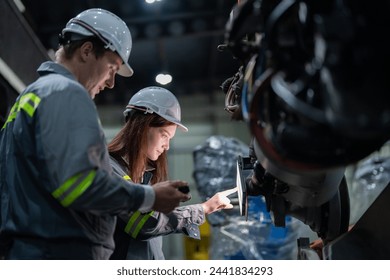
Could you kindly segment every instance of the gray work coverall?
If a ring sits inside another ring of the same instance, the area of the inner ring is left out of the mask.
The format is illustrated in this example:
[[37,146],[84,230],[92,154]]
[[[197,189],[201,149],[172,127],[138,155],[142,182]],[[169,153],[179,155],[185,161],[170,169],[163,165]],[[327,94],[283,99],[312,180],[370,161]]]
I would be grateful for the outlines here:
[[3,241],[5,236],[11,245],[5,257],[9,259],[108,259],[114,248],[113,236],[117,215],[123,212],[136,211],[143,202],[145,195],[144,186],[127,182],[113,175],[109,160],[105,139],[95,105],[86,90],[65,67],[53,62],[45,62],[38,69],[40,77],[21,94],[12,108],[8,118],[0,133],[0,191],[1,197],[0,220],[0,233]]
[[[174,233],[182,233],[188,236],[196,239],[200,239],[200,233],[199,226],[205,222],[205,215],[201,204],[190,205],[178,207],[173,211],[167,215],[156,211],[145,213],[141,213],[140,211],[136,211],[127,215],[120,215],[118,221],[115,233],[115,250],[110,259],[160,260],[165,259],[162,249],[162,236]],[[118,176],[130,180],[124,168],[114,158],[110,157],[110,161],[114,171]]]

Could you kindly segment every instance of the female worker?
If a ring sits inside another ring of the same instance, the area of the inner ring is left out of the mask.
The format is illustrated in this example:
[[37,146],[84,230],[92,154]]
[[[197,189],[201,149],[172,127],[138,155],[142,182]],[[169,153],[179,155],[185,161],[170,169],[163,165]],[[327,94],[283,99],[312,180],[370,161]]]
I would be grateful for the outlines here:
[[[124,126],[108,146],[111,158],[111,164],[115,173],[120,176],[135,183],[152,184],[168,180],[167,153],[170,140],[174,137],[177,126],[185,131],[189,131],[181,122],[181,109],[177,99],[170,91],[160,87],[147,87],[136,93],[130,100],[124,112],[126,122]],[[110,259],[164,259],[162,248],[162,236],[172,233],[182,233],[193,238],[200,239],[199,225],[205,223],[205,215],[221,209],[229,209],[233,207],[227,196],[234,193],[237,189],[231,189],[216,194],[204,203],[178,207],[168,215],[155,211],[144,213],[138,211],[125,215],[121,215],[116,226],[115,239],[115,250]]]

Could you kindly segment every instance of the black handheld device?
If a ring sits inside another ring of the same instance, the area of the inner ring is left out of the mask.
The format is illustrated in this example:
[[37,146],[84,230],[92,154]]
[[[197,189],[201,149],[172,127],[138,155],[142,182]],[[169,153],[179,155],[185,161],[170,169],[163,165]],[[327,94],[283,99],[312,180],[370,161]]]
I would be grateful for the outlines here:
[[189,186],[181,186],[177,188],[179,189],[178,190],[183,193],[188,194],[190,191]]

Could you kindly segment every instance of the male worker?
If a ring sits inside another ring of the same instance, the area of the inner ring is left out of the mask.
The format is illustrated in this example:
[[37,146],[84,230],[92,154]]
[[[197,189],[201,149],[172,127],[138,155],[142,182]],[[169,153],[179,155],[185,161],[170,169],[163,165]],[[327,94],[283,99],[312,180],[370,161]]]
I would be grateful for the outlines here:
[[114,250],[113,235],[117,214],[133,210],[155,210],[168,213],[189,197],[176,189],[186,184],[181,181],[164,182],[150,186],[144,186],[127,182],[112,174],[105,139],[96,109],[92,99],[105,88],[113,88],[115,75],[131,76],[133,71],[128,62],[132,44],[131,34],[127,26],[120,18],[108,11],[101,9],[90,9],[81,13],[67,23],[60,36],[60,47],[56,54],[56,62],[44,62],[38,69],[40,78],[26,88],[16,101],[0,133],[0,189],[1,197],[0,222],[1,244],[8,244],[3,258],[10,259],[108,259]]

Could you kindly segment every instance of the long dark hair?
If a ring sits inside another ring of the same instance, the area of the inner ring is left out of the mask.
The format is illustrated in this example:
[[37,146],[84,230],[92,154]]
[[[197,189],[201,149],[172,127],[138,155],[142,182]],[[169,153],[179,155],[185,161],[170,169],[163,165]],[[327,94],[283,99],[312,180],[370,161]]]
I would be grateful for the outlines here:
[[173,124],[156,114],[146,114],[140,111],[132,110],[128,114],[126,123],[119,132],[108,145],[108,150],[111,156],[115,158],[119,163],[127,168],[127,172],[133,182],[140,183],[142,180],[142,175],[147,167],[151,167],[154,168],[151,184],[158,182],[163,181],[168,179],[167,151],[163,152],[156,161],[152,161],[147,158],[147,135],[150,127],[163,127],[171,125]]

